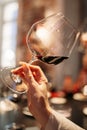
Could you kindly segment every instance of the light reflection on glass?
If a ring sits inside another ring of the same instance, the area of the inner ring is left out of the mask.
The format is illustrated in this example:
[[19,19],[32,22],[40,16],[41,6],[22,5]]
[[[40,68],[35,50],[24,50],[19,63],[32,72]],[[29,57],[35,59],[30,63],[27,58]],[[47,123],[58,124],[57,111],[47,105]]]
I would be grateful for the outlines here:
[[51,38],[49,31],[47,30],[43,27],[38,27],[37,31],[36,32],[37,37],[40,38],[40,39],[43,43],[44,45],[48,46],[50,42],[49,36]]

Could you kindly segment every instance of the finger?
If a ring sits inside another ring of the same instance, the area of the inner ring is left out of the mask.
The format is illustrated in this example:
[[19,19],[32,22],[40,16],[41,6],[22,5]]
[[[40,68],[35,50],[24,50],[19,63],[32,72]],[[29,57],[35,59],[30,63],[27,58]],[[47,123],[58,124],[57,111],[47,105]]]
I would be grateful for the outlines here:
[[[33,77],[35,80],[36,81],[39,83],[44,82],[42,81],[47,82],[49,81],[47,79],[43,72],[39,66],[31,65],[27,64],[29,63],[24,62],[20,62],[20,64],[23,66],[27,66],[25,67],[24,67],[26,72],[28,72],[29,67],[30,69],[32,73],[30,73],[34,76]],[[27,69],[26,70],[26,68],[27,68]]]
[[30,64],[22,61],[21,61],[18,63],[23,66],[24,65],[30,66],[28,65]]
[[20,63],[23,67],[23,71],[27,82],[29,82],[31,84],[35,82],[35,79],[34,79],[32,71],[31,71],[28,63],[24,62],[20,62]]
[[[28,63],[24,62],[20,62],[20,65],[24,65],[22,66],[26,65],[28,69],[28,67],[30,67],[30,71],[31,69],[33,75],[37,82],[37,79],[39,81],[38,77],[39,78],[42,78],[40,80],[47,82],[48,82],[48,81],[45,75],[39,66],[33,65],[29,65]],[[27,70],[26,69],[26,71],[27,71]]]
[[20,74],[23,70],[22,66],[15,69],[12,69],[11,72],[15,74]]
[[41,81],[48,82],[48,81],[45,75],[39,66],[31,65],[30,64],[30,69],[34,75],[34,76],[36,80],[36,81],[40,81],[41,83]]
[[22,66],[15,69],[11,70],[12,73],[20,75],[20,76],[23,80],[23,81],[27,83],[28,81],[28,83],[32,81],[29,80],[33,80],[32,82],[34,82],[34,80],[32,74],[29,70],[29,64],[25,62],[21,62],[18,64],[22,65]]
[[20,74],[23,70],[23,65],[26,63],[24,62],[19,62],[19,63],[21,66],[11,70],[12,73],[16,74]]

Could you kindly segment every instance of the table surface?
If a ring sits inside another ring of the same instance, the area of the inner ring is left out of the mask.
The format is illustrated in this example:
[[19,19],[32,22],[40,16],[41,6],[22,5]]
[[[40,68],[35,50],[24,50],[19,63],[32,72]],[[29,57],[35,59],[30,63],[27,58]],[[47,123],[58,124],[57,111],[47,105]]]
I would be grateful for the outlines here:
[[[38,125],[39,125],[38,123],[33,117],[24,115],[22,112],[22,108],[27,105],[26,101],[20,101],[16,102],[16,103],[18,107],[17,109],[9,112],[7,112],[3,114],[0,113],[0,130],[7,130],[5,129],[6,125],[10,124],[14,122],[18,124],[22,124],[23,125],[24,123],[25,128],[22,130],[39,130]],[[68,104],[68,108],[69,107],[72,109],[70,118],[69,119],[73,121],[75,123],[83,128],[87,129],[87,116],[82,113],[82,111],[83,107],[87,105],[87,102],[81,101],[76,101],[71,98],[70,98],[66,104],[60,105],[53,105],[51,104],[54,109],[57,110],[62,107],[66,107]]]

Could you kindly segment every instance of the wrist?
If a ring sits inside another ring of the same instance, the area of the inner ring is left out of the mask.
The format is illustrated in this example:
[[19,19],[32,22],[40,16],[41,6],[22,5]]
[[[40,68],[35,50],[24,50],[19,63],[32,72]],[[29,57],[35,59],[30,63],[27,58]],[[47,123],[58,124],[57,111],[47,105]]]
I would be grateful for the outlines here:
[[50,106],[49,105],[48,103],[47,105],[44,109],[43,118],[42,116],[41,126],[45,128],[45,127],[47,124],[49,120],[50,115],[52,114],[52,110]]

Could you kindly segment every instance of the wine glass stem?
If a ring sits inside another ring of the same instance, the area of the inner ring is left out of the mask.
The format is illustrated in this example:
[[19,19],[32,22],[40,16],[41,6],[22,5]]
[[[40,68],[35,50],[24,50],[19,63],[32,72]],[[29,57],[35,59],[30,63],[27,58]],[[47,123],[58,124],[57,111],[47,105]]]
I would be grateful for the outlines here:
[[31,61],[30,59],[29,64],[33,64],[34,62],[38,61],[37,57],[34,55],[33,54]]

